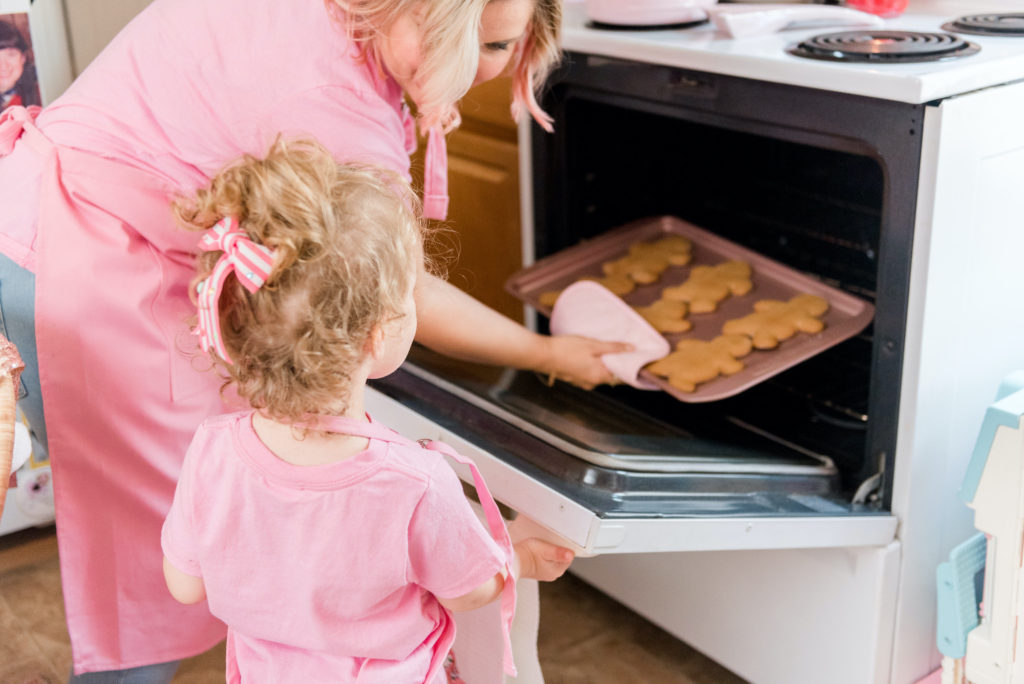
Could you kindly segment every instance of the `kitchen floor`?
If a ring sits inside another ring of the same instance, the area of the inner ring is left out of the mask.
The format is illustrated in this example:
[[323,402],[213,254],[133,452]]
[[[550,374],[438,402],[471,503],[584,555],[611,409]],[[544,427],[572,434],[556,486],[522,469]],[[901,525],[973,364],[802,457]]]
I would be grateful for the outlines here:
[[[556,582],[541,585],[541,617],[539,650],[547,684],[745,684],[743,680],[573,576],[569,575]],[[70,654],[63,611],[56,539],[52,526],[0,537],[0,684],[57,684],[65,681],[70,668]],[[223,645],[183,663],[173,682],[183,684],[223,683]]]

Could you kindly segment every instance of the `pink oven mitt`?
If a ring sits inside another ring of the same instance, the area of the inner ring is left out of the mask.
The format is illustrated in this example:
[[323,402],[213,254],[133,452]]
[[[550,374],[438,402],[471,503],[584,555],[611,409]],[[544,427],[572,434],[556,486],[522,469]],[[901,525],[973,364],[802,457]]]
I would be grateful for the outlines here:
[[630,343],[636,348],[631,352],[603,355],[602,360],[606,367],[621,381],[639,389],[656,390],[661,388],[638,377],[640,370],[648,363],[666,356],[671,349],[668,341],[660,334],[638,313],[622,299],[603,286],[593,281],[578,281],[567,287],[559,296],[553,308],[550,323],[551,333],[557,335],[577,335],[605,341],[614,341]]

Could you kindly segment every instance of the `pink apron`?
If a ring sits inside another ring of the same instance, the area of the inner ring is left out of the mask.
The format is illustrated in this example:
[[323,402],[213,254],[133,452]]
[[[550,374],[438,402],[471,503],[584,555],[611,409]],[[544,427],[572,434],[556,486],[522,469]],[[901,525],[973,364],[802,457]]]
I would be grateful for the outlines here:
[[[54,483],[64,598],[75,673],[122,669],[179,659],[203,652],[224,638],[225,627],[208,613],[204,604],[185,606],[173,600],[164,585],[159,537],[189,440],[202,419],[240,407],[225,406],[219,395],[220,381],[201,355],[186,323],[194,311],[186,290],[194,273],[195,235],[174,226],[169,206],[178,188],[155,176],[122,163],[54,144],[32,123],[39,109],[14,107],[0,114],[0,157],[31,149],[33,168],[40,168],[35,256],[18,250],[23,243],[0,235],[4,248],[36,273],[36,330],[40,376]],[[428,142],[424,205],[426,215],[442,219],[447,208],[447,161],[443,135],[434,131]],[[415,148],[413,123],[405,112],[406,145]]]
[[0,157],[10,153],[15,145],[28,145],[39,157],[43,170],[39,192],[36,309],[38,355],[53,474],[65,605],[76,673],[133,667],[184,658],[208,649],[225,637],[225,626],[208,614],[205,604],[184,606],[171,598],[164,584],[159,534],[190,437],[203,418],[224,411],[215,374],[196,372],[207,366],[189,356],[196,346],[185,322],[192,311],[185,289],[193,273],[194,234],[175,229],[169,207],[172,189],[151,175],[115,162],[54,145],[33,125],[31,113],[17,107],[0,115]]

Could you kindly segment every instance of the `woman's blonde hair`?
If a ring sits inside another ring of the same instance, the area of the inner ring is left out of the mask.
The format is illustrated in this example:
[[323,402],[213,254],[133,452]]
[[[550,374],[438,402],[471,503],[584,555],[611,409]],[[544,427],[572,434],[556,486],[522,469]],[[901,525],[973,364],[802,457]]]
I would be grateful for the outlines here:
[[[344,14],[343,21],[352,37],[375,63],[380,63],[378,42],[400,15],[422,9],[421,71],[430,75],[421,82],[422,102],[416,102],[421,131],[439,125],[446,133],[457,127],[461,120],[455,105],[471,87],[477,71],[480,50],[479,31],[482,14],[488,3],[504,0],[326,0],[331,8],[340,8]],[[533,0],[534,12],[525,35],[518,45],[510,67],[513,79],[513,117],[518,118],[524,108],[547,130],[551,130],[551,119],[538,105],[536,96],[548,74],[561,57],[558,43],[561,21],[561,0]]]
[[[372,330],[399,312],[421,262],[423,236],[416,197],[400,177],[369,166],[339,165],[321,145],[308,140],[289,141],[277,140],[263,159],[247,156],[217,174],[207,187],[174,204],[175,217],[183,227],[199,231],[208,229],[224,216],[235,216],[250,240],[274,250],[274,265],[265,286],[250,294],[234,276],[227,277],[220,299],[219,318],[224,345],[233,363],[227,364],[212,355],[242,397],[274,419],[295,422],[310,414],[344,411],[348,404],[353,372],[364,359]],[[223,252],[202,252],[192,289],[210,274]]]

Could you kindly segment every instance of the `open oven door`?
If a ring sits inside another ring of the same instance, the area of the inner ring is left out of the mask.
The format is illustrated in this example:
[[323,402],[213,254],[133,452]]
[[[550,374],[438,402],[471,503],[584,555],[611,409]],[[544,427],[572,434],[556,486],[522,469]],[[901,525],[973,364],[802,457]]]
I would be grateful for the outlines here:
[[[368,413],[410,438],[442,440],[475,461],[497,501],[540,527],[536,534],[570,547],[582,555],[689,551],[884,546],[895,538],[896,517],[869,502],[855,503],[840,493],[837,470],[831,459],[731,422],[725,413],[667,399],[664,394],[617,387],[588,392],[560,383],[550,386],[534,373],[489,368],[453,361],[416,346],[408,362],[392,376],[372,382],[366,400]],[[465,482],[472,482],[467,468],[452,464]]]

